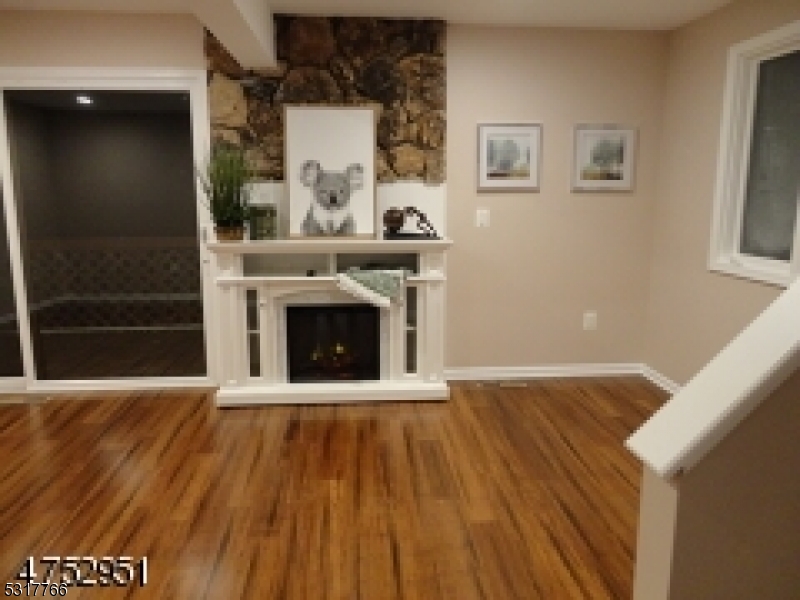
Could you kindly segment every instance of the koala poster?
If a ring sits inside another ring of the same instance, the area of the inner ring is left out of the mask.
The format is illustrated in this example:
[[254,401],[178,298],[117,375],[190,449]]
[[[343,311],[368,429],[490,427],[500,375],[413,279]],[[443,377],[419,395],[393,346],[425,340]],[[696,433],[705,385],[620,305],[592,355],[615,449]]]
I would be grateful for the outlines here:
[[370,108],[346,107],[287,106],[285,114],[285,181],[288,192],[289,222],[289,237],[355,236],[360,237],[375,237],[375,178],[374,157],[376,140],[374,111]]

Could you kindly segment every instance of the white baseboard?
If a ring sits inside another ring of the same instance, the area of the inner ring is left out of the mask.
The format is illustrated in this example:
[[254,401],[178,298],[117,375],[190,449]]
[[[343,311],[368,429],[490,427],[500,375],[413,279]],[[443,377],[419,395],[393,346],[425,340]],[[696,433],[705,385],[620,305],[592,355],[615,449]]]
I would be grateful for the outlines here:
[[20,404],[28,402],[25,392],[26,388],[26,379],[22,377],[14,377],[10,378],[4,378],[0,379],[0,405],[11,404]]
[[216,394],[217,406],[320,404],[370,402],[380,401],[439,400],[446,400],[450,394],[448,386],[442,382],[402,381],[361,381],[355,382],[274,384],[262,386],[257,385],[227,388],[223,386]]
[[140,391],[153,391],[173,389],[212,389],[217,386],[207,377],[190,377],[135,378],[57,381],[53,380],[34,381],[28,384],[25,391],[29,393],[38,394],[44,393],[51,394],[71,394],[87,392],[117,392]]
[[494,380],[523,379],[539,379],[563,377],[588,377],[626,375],[640,375],[671,394],[677,392],[681,387],[677,384],[648,366],[641,363],[588,363],[586,364],[575,364],[553,365],[521,367],[481,367],[451,368],[445,369],[445,378],[449,381],[471,381]]
[[680,390],[682,386],[664,375],[645,364],[641,364],[641,375],[650,381],[654,384],[672,395],[676,394]]

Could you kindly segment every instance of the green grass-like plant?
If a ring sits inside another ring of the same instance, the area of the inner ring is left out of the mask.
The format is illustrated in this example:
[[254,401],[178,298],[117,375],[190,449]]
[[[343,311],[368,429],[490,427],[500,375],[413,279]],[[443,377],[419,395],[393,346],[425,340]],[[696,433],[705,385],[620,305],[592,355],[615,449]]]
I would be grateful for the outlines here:
[[246,184],[252,180],[253,172],[242,148],[234,145],[218,142],[213,146],[208,160],[203,169],[198,169],[197,174],[205,195],[204,203],[208,209],[215,224],[221,227],[241,227],[250,217],[249,190]]

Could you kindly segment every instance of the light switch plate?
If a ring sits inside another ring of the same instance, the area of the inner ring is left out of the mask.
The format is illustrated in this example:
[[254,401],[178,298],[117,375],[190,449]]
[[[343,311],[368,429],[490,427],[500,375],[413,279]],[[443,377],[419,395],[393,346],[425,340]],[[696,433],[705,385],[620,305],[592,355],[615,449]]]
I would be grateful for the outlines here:
[[489,209],[483,208],[479,208],[476,212],[476,227],[489,227],[490,223],[490,214]]

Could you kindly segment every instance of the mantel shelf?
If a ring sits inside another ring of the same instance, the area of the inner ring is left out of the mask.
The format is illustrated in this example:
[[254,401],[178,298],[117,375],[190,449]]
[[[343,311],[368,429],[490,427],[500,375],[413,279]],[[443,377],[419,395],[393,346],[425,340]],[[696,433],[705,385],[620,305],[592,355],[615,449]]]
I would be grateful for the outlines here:
[[[224,287],[249,287],[261,285],[305,285],[311,287],[319,286],[324,284],[335,285],[337,280],[336,276],[242,276],[238,277],[222,276],[216,278],[217,284]],[[443,274],[429,274],[425,275],[412,275],[407,278],[407,284],[413,286],[418,284],[431,283],[440,283],[446,280]]]
[[408,253],[441,252],[447,250],[454,243],[449,239],[432,240],[418,239],[393,240],[371,239],[360,239],[321,238],[317,239],[300,239],[247,241],[235,242],[207,242],[207,247],[210,251],[221,254],[300,254],[395,253]]

